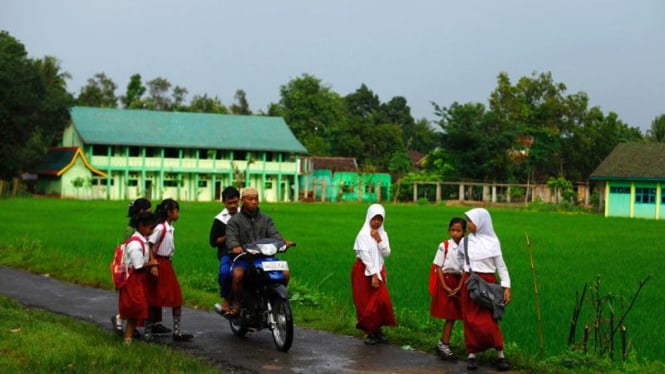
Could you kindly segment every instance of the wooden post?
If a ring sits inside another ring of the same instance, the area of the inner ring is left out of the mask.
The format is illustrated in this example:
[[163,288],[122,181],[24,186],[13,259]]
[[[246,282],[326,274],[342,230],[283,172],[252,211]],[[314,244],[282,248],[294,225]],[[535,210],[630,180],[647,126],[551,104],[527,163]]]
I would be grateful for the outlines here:
[[380,202],[381,200],[381,181],[379,180],[377,181],[376,194],[377,198],[377,202]]
[[465,200],[465,196],[464,195],[465,191],[464,184],[462,183],[460,183],[458,192],[459,196],[458,197],[459,201],[463,201]]
[[325,202],[326,196],[326,180],[324,179],[322,179],[321,184],[321,201],[324,202]]
[[309,183],[308,185],[309,179],[309,175],[306,174],[304,177],[304,200],[306,200],[308,196],[309,190]]
[[441,201],[441,183],[439,182],[437,182],[436,187],[436,200],[437,202]]
[[416,182],[414,182],[413,193],[413,202],[417,202],[417,191],[418,187]]
[[318,178],[314,177],[312,179],[312,199],[315,201],[317,198],[316,194],[317,192],[317,179]]

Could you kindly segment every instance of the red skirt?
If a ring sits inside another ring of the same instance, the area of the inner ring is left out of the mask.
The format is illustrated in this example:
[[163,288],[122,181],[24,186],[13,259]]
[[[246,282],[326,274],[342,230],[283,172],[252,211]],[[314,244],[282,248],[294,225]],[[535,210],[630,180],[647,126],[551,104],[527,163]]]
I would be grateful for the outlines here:
[[[461,290],[460,298],[462,309],[465,344],[468,353],[478,353],[493,348],[498,350],[502,350],[504,346],[503,338],[497,321],[493,319],[491,310],[483,309],[470,299],[465,282]],[[496,282],[496,278],[494,274],[486,273],[477,273],[480,277],[489,282]],[[465,272],[462,281],[466,282],[469,274]]]
[[[434,281],[436,286],[432,289],[430,311],[430,315],[436,318],[448,320],[462,320],[462,314],[459,293],[455,296],[451,297],[443,290],[436,272],[436,265],[432,264],[432,272],[435,279]],[[444,273],[444,280],[447,286],[451,289],[457,288],[461,279],[461,275]]]
[[172,262],[164,258],[156,257],[159,264],[158,269],[158,277],[153,276],[149,273],[147,282],[148,302],[150,306],[171,307],[178,307],[182,305],[182,300],[181,289],[172,265]]
[[129,277],[126,286],[119,291],[119,312],[122,319],[131,319],[142,320],[146,318],[148,314],[148,305],[146,291],[146,275],[145,271],[133,271]]
[[381,275],[384,281],[380,282],[380,286],[376,289],[372,288],[371,283],[371,277],[365,276],[365,264],[358,258],[352,269],[351,278],[353,298],[356,309],[358,321],[355,328],[365,331],[368,335],[376,332],[383,326],[397,326],[394,314],[393,307],[385,281],[386,277],[385,266],[381,271]]

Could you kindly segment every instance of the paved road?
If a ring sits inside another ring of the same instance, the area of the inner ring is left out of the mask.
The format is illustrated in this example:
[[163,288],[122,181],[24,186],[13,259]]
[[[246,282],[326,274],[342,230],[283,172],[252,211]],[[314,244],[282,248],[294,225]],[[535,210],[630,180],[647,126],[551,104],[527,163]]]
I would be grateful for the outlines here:
[[[248,334],[244,339],[233,336],[226,320],[213,312],[183,307],[183,330],[196,336],[192,342],[174,343],[169,337],[160,337],[157,342],[182,348],[193,354],[207,357],[228,373],[451,373],[466,373],[465,362],[452,363],[441,360],[433,354],[406,350],[390,345],[367,346],[357,338],[296,327],[293,346],[287,354],[275,350],[269,330]],[[0,293],[30,307],[35,307],[97,324],[111,331],[110,318],[117,306],[117,296],[115,292],[65,283],[49,277],[0,266]],[[170,312],[165,309],[164,320],[166,327],[171,325]],[[494,372],[488,368],[481,368],[477,373]]]

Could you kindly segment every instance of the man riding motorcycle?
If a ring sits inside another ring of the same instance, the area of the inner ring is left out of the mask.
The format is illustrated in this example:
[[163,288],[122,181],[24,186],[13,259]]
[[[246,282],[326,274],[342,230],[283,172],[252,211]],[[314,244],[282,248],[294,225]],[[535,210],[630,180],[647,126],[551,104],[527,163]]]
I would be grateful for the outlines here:
[[[242,245],[249,244],[261,239],[268,238],[283,240],[289,248],[294,243],[283,239],[283,238],[273,222],[271,217],[263,213],[259,209],[259,200],[257,190],[253,187],[246,187],[241,192],[241,199],[242,205],[239,213],[235,215],[229,220],[226,230],[226,240],[227,246],[234,255],[243,253]],[[242,259],[238,259],[234,263],[232,286],[232,292],[233,304],[228,314],[232,317],[238,316],[240,308],[240,297],[242,294],[242,282],[248,263]],[[286,269],[283,273],[285,281],[288,284],[289,277],[289,273]]]

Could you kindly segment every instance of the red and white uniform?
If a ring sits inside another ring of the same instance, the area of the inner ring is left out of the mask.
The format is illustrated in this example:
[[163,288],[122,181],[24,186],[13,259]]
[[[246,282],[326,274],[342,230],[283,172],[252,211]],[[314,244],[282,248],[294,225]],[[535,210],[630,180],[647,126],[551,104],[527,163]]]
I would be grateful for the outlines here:
[[149,261],[149,247],[147,239],[137,231],[132,236],[140,239],[139,241],[133,240],[129,241],[126,248],[128,259],[129,259],[131,272],[129,276],[125,287],[120,290],[119,297],[119,311],[122,319],[134,319],[141,320],[147,317],[148,313],[148,304],[146,290],[146,274],[144,264]]
[[430,315],[436,318],[450,320],[461,320],[462,316],[460,300],[458,294],[452,297],[447,294],[440,283],[438,275],[437,269],[441,269],[446,286],[451,289],[456,289],[461,281],[463,254],[458,244],[452,239],[448,239],[440,244],[435,255],[430,271],[430,293],[431,297]]
[[182,305],[182,300],[181,289],[172,264],[171,259],[175,253],[174,234],[175,229],[167,220],[157,225],[148,241],[153,245],[154,256],[157,260],[159,264],[158,269],[158,277],[148,275],[148,297],[149,305],[153,306],[168,307],[178,307]]

